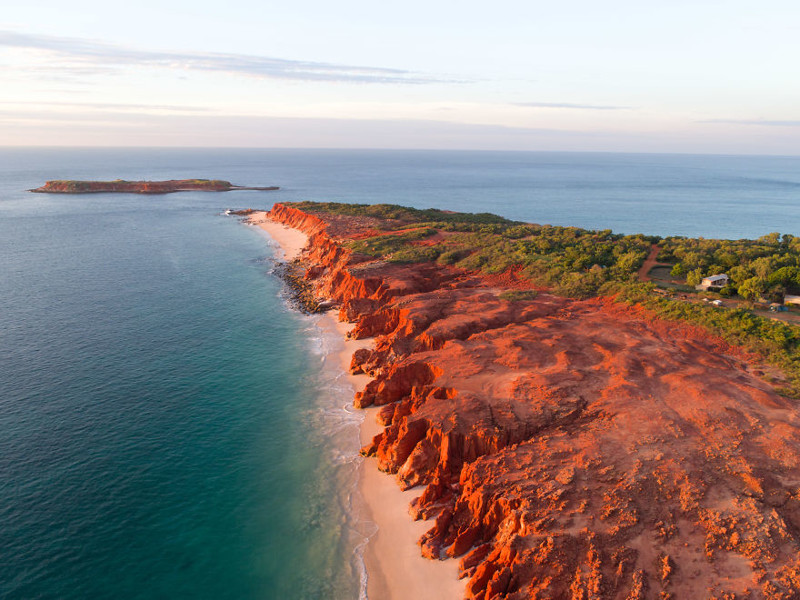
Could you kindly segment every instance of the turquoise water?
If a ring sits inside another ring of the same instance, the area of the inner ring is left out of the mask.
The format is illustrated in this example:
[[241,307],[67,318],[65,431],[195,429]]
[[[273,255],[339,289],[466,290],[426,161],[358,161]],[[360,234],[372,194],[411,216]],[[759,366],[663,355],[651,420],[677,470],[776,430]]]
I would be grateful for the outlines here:
[[[267,208],[275,201],[308,199],[359,202],[395,202],[415,206],[493,212],[521,220],[660,234],[751,237],[774,231],[800,235],[800,158],[517,153],[206,150],[127,150],[3,149],[0,158],[0,478],[0,598],[356,598],[362,585],[358,549],[366,529],[353,511],[358,417],[343,410],[350,394],[325,356],[329,343],[313,319],[289,310],[278,280],[270,274],[272,250],[261,233],[219,213],[229,206]],[[191,177],[225,178],[239,184],[283,185],[281,192],[190,193],[149,197],[129,195],[51,196],[24,192],[51,178],[119,179]]]
[[[324,379],[321,340],[312,320],[290,311],[281,298],[279,280],[269,276],[271,252],[262,236],[231,218],[217,216],[223,197],[195,195],[160,197],[117,196],[61,197],[15,193],[5,176],[0,213],[3,240],[1,289],[3,313],[0,347],[0,598],[356,598],[359,576],[345,515],[348,483],[353,485],[353,467],[333,452],[343,415],[327,419],[321,390],[333,382]],[[355,438],[346,447],[355,455]]]

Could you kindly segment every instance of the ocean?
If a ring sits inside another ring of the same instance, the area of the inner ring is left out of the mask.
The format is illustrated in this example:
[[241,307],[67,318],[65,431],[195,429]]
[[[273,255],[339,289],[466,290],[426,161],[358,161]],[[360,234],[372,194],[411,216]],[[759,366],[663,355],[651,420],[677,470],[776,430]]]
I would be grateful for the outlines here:
[[[129,598],[357,598],[364,593],[360,552],[370,527],[359,517],[355,486],[359,464],[357,430],[362,415],[347,409],[351,393],[327,352],[330,344],[314,318],[290,309],[281,283],[272,273],[275,249],[261,232],[221,213],[227,208],[269,208],[274,202],[304,200],[397,204],[499,214],[513,219],[635,233],[733,238],[756,237],[774,231],[800,235],[800,157],[760,157],[489,152],[142,149],[1,149],[0,155],[0,598],[28,599]],[[217,177],[245,185],[280,185],[278,192],[181,193],[163,196],[105,195],[56,196],[26,192],[49,179],[160,179]]]

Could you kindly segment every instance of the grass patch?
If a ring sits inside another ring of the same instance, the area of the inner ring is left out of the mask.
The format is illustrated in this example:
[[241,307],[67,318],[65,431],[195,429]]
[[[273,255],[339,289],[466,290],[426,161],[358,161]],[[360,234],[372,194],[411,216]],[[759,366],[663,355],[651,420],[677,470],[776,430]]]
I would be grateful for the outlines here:
[[508,301],[527,301],[535,299],[538,295],[538,292],[534,290],[510,290],[504,292],[499,295],[500,299]]

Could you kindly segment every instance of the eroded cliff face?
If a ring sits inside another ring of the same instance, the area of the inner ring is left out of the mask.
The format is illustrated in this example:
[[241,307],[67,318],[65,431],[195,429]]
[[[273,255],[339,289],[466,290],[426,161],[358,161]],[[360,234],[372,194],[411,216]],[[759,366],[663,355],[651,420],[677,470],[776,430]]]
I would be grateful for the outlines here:
[[276,204],[270,217],[310,234],[308,275],[321,296],[340,302],[340,318],[353,323],[352,337],[375,337],[374,349],[355,352],[351,368],[374,378],[355,399],[356,406],[382,405],[378,418],[385,428],[363,451],[405,488],[420,487],[410,511],[416,519],[431,519],[431,528],[420,541],[422,553],[431,558],[459,558],[468,598],[487,599],[800,598],[800,423],[796,401],[779,396],[756,375],[745,354],[691,326],[653,319],[648,313],[605,300],[575,301],[543,293],[533,300],[509,301],[500,298],[502,279],[491,280],[434,264],[393,265],[353,254],[341,244],[360,235],[376,223],[314,215]]

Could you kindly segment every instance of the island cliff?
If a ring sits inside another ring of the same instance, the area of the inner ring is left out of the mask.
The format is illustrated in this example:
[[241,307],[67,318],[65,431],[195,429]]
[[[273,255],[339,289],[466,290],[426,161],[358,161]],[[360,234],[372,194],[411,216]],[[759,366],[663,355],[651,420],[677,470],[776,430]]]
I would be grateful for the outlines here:
[[[347,216],[319,209],[276,204],[268,217],[307,234],[310,241],[304,253],[306,276],[320,299],[336,301],[340,319],[353,323],[352,338],[374,337],[374,347],[354,353],[350,370],[369,374],[374,379],[355,398],[356,407],[381,406],[379,419],[384,428],[362,451],[406,488],[420,487],[410,511],[415,519],[431,519],[431,528],[420,541],[421,553],[433,559],[458,558],[468,598],[626,599],[663,598],[787,599],[800,597],[800,419],[796,401],[776,393],[747,353],[690,324],[660,319],[648,310],[604,298],[572,299],[534,290],[510,268],[494,276],[431,261],[405,262],[359,252],[363,239],[410,233],[402,224],[370,216]],[[420,248],[449,234],[439,228],[413,243]]]
[[120,193],[163,194],[184,191],[200,191],[219,192],[235,190],[277,190],[279,187],[254,187],[236,186],[227,181],[202,179],[186,179],[182,180],[150,181],[127,181],[123,180],[101,181],[57,180],[47,181],[44,186],[30,190],[37,193],[85,194],[90,193]]

